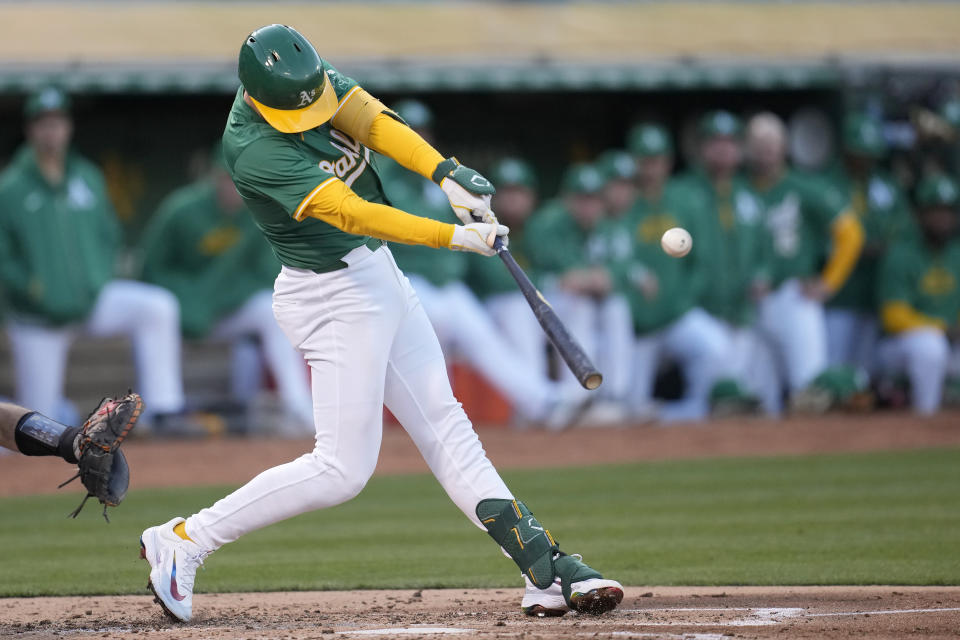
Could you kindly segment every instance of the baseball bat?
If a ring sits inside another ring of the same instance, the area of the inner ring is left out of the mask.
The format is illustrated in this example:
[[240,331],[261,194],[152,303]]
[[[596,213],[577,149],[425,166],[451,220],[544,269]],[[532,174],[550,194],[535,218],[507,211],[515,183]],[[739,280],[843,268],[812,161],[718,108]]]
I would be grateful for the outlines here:
[[503,245],[501,237],[496,237],[494,244],[494,248],[520,289],[545,333],[582,386],[589,390],[595,390],[601,385],[603,377],[579,344],[562,323],[547,300],[533,284],[507,248]]

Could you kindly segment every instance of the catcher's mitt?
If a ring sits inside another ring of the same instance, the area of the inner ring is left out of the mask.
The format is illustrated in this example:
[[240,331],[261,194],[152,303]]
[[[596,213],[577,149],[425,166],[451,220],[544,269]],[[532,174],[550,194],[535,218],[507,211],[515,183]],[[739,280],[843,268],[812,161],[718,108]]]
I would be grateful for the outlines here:
[[131,392],[121,399],[104,398],[96,409],[92,412],[83,425],[75,443],[79,469],[76,475],[59,486],[62,487],[79,477],[88,492],[79,506],[69,516],[76,518],[89,497],[95,497],[104,505],[103,516],[109,522],[107,507],[118,505],[126,495],[129,483],[129,468],[119,446],[136,423],[143,410],[144,404],[139,394]]

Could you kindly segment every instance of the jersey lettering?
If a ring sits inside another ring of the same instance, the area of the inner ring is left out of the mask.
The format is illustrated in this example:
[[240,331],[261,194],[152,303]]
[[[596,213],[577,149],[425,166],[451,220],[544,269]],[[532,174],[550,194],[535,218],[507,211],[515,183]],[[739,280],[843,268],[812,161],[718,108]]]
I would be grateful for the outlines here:
[[351,186],[369,165],[369,149],[364,146],[346,134],[338,130],[332,129],[330,145],[344,153],[341,157],[333,161],[324,160],[317,163],[320,169],[341,179],[347,186]]

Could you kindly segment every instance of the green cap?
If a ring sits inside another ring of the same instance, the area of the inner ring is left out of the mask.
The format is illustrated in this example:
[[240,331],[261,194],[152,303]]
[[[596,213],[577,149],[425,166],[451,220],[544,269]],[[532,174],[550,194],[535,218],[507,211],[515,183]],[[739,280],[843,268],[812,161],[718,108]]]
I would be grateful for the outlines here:
[[717,110],[706,113],[701,119],[699,123],[699,134],[701,138],[718,137],[740,137],[742,130],[742,124],[739,118],[731,112],[724,110]]
[[392,109],[413,129],[431,127],[435,119],[432,112],[423,102],[415,100],[405,100],[396,104]]
[[28,97],[24,105],[24,115],[27,120],[33,119],[45,113],[54,112],[60,112],[68,114],[71,107],[71,102],[69,97],[61,88],[54,86],[47,86],[35,92]]
[[596,166],[604,176],[605,180],[611,180],[618,179],[631,180],[635,178],[637,173],[636,163],[634,157],[628,152],[621,150],[608,150],[599,157],[596,162]]
[[493,165],[490,172],[492,182],[498,187],[522,186],[532,189],[536,189],[537,185],[537,179],[533,169],[530,164],[523,160],[513,157],[508,157],[500,160]]
[[599,193],[603,188],[606,182],[602,173],[593,165],[586,163],[579,163],[571,166],[567,169],[562,182],[563,190],[568,193],[592,195]]
[[955,129],[960,129],[960,99],[956,98],[949,99],[941,106],[940,113],[941,117],[951,126]]
[[641,123],[630,130],[627,139],[627,145],[631,153],[639,157],[646,157],[660,155],[672,155],[673,147],[669,133],[663,126],[653,123]]
[[955,181],[943,174],[938,173],[924,177],[920,182],[917,188],[916,195],[917,205],[921,208],[944,206],[955,208],[960,200],[960,189]]
[[338,106],[336,93],[324,70],[321,58],[308,40],[293,28],[285,25],[274,24],[257,29],[246,38],[239,53],[238,70],[240,81],[260,113],[271,126],[284,133],[298,133],[320,126],[332,117]]
[[882,157],[886,152],[887,148],[880,125],[877,121],[863,113],[849,113],[844,120],[843,143],[844,150],[848,152],[875,158]]

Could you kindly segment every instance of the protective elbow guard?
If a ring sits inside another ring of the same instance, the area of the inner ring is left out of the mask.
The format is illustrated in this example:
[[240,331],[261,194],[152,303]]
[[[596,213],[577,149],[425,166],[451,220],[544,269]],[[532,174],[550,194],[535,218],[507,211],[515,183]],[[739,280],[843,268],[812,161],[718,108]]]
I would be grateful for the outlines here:
[[506,552],[537,588],[546,589],[552,584],[556,575],[553,559],[560,553],[558,545],[549,532],[536,519],[524,503],[515,500],[497,499],[487,499],[480,502],[476,508],[477,515],[489,534]]

